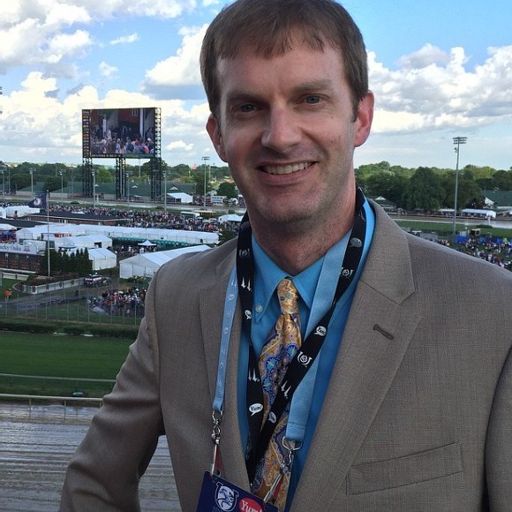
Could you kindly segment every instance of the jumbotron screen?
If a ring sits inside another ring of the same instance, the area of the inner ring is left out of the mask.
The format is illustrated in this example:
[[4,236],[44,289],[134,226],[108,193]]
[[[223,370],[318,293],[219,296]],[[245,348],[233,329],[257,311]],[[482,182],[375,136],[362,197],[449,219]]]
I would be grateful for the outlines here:
[[120,109],[100,109],[82,110],[83,121],[87,116],[90,123],[83,123],[83,153],[85,157],[100,158],[126,157],[131,158],[151,158],[155,152],[155,108],[124,108]]

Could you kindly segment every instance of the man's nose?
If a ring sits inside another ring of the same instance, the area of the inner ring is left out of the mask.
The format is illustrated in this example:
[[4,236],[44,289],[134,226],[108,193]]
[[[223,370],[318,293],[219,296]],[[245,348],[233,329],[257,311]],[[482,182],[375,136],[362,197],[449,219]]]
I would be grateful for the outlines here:
[[297,120],[293,114],[284,108],[275,109],[269,110],[267,118],[261,139],[262,145],[277,151],[282,152],[292,147],[300,141],[300,129]]

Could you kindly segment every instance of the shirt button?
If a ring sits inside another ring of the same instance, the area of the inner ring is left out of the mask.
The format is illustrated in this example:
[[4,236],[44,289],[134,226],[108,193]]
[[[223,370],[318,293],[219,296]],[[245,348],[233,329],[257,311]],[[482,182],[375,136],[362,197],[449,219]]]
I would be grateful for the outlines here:
[[257,304],[255,308],[256,313],[261,313],[263,310],[263,306],[261,304]]

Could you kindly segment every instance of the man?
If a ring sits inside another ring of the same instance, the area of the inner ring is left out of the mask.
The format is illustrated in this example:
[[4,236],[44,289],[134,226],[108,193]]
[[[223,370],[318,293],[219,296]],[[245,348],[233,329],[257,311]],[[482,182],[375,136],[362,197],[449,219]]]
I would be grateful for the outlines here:
[[[152,456],[159,434],[167,434],[182,511],[203,510],[261,510],[262,497],[281,511],[414,512],[509,511],[512,500],[512,370],[509,355],[512,281],[507,272],[407,234],[356,190],[352,152],[368,138],[373,114],[373,94],[368,90],[366,56],[360,32],[342,6],[329,0],[239,0],[220,13],[207,31],[201,54],[202,75],[211,110],[206,128],[220,157],[227,162],[247,204],[248,221],[243,224],[239,239],[212,251],[182,258],[162,267],[151,283],[146,302],[146,316],[115,386],[70,465],[64,487],[61,510],[138,510],[137,483]],[[212,430],[223,461],[202,479],[212,460]],[[263,358],[277,338],[287,340],[278,357]],[[300,300],[289,312],[281,304],[298,293]],[[211,504],[205,500],[217,485]],[[281,292],[281,282],[293,287]]]

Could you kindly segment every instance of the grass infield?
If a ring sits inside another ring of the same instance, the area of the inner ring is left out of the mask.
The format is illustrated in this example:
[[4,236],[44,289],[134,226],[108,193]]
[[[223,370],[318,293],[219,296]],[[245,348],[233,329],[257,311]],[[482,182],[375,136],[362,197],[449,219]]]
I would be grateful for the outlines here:
[[[111,390],[113,382],[92,382],[84,379],[114,379],[128,353],[129,344],[133,341],[116,338],[107,338],[41,334],[18,333],[2,331],[0,335],[0,373],[35,377],[28,378],[0,376],[0,393],[5,393],[70,396],[74,392],[80,391],[91,397],[100,397]],[[43,377],[63,377],[67,380],[39,378]]]

